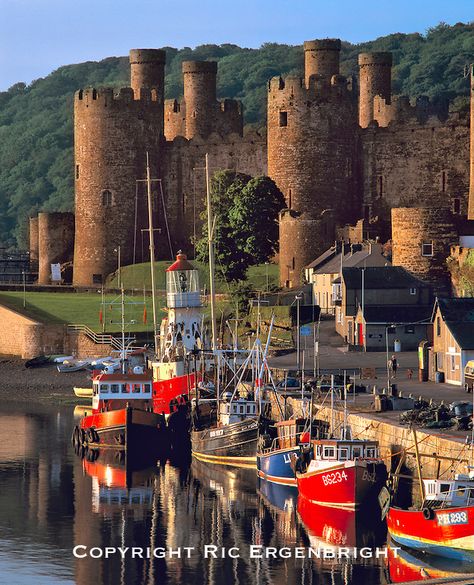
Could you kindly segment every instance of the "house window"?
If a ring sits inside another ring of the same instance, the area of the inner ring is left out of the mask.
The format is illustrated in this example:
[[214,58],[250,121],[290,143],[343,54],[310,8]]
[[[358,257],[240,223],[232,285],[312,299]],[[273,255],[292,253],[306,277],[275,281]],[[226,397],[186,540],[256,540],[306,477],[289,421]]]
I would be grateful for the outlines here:
[[282,127],[286,127],[288,124],[288,113],[285,111],[280,111],[279,116],[279,126]]
[[92,276],[92,280],[93,284],[102,284],[102,274],[93,274]]
[[461,203],[460,198],[455,198],[453,201],[453,213],[456,214],[460,214],[461,210]]
[[112,205],[112,192],[109,190],[106,190],[102,191],[102,206],[106,206],[107,207]]
[[76,179],[78,179],[79,178],[80,170],[79,164],[77,164],[76,167]]
[[293,256],[292,261],[292,270],[295,270],[295,259]]
[[422,256],[427,257],[432,257],[433,255],[433,244],[432,242],[430,243],[422,243]]
[[405,334],[413,334],[415,333],[415,329],[414,325],[408,325],[406,326],[405,327]]
[[411,287],[410,290],[410,295],[416,295],[417,291],[418,290],[414,287]]
[[454,371],[456,368],[456,360],[454,355],[451,355],[451,371]]
[[436,320],[436,333],[438,337],[441,336],[441,318],[438,316]]

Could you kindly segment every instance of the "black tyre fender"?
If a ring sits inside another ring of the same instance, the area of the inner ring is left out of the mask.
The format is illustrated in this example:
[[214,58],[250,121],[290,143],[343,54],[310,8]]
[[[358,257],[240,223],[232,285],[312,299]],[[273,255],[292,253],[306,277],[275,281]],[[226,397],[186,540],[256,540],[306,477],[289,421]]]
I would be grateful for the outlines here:
[[423,506],[422,512],[424,519],[428,520],[432,520],[434,517],[434,511],[430,508],[426,506],[424,508]]

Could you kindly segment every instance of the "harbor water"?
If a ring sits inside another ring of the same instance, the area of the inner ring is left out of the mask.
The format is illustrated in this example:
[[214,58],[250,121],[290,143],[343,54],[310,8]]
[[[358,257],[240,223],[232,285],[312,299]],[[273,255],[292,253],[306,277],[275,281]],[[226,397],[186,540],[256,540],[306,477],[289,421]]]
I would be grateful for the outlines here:
[[[76,455],[70,441],[74,422],[73,407],[3,402],[0,413],[0,583],[47,585],[75,583],[79,585],[166,584],[302,584],[382,584],[405,580],[410,571],[411,578],[420,577],[420,566],[430,566],[428,561],[406,556],[399,558],[370,555],[365,558],[353,553],[353,547],[385,551],[386,527],[379,520],[380,512],[376,507],[355,518],[354,513],[314,507],[298,501],[292,489],[258,481],[255,470],[238,470],[200,463],[181,456],[175,461],[151,462],[148,467],[137,469],[133,463],[113,452]],[[336,547],[343,547],[350,552],[342,558],[330,558]],[[435,567],[436,571],[452,572],[457,568]],[[308,554],[309,549],[319,551],[320,557]]]

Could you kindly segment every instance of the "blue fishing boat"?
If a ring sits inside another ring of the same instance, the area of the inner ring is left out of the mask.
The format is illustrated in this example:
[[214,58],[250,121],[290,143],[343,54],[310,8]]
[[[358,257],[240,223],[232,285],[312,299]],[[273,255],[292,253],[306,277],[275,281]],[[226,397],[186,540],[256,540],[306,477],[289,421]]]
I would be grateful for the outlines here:
[[310,436],[307,419],[300,418],[278,422],[274,426],[277,435],[273,439],[271,435],[260,435],[259,440],[257,454],[257,466],[259,478],[275,483],[283,485],[296,487],[297,484],[295,475],[293,459],[297,458],[301,451],[301,447],[306,444],[309,444]]

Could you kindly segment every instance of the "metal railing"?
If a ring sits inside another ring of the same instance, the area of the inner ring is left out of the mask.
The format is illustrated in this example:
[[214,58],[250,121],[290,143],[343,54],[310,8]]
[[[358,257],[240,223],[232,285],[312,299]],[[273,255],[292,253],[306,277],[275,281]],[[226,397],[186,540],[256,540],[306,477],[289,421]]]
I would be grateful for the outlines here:
[[[96,344],[101,345],[109,345],[115,349],[120,351],[123,350],[122,343],[122,339],[109,334],[97,333],[84,324],[68,324],[68,331],[84,334],[92,341]],[[126,349],[133,349],[132,343],[136,341],[136,336],[126,336],[125,339]]]

